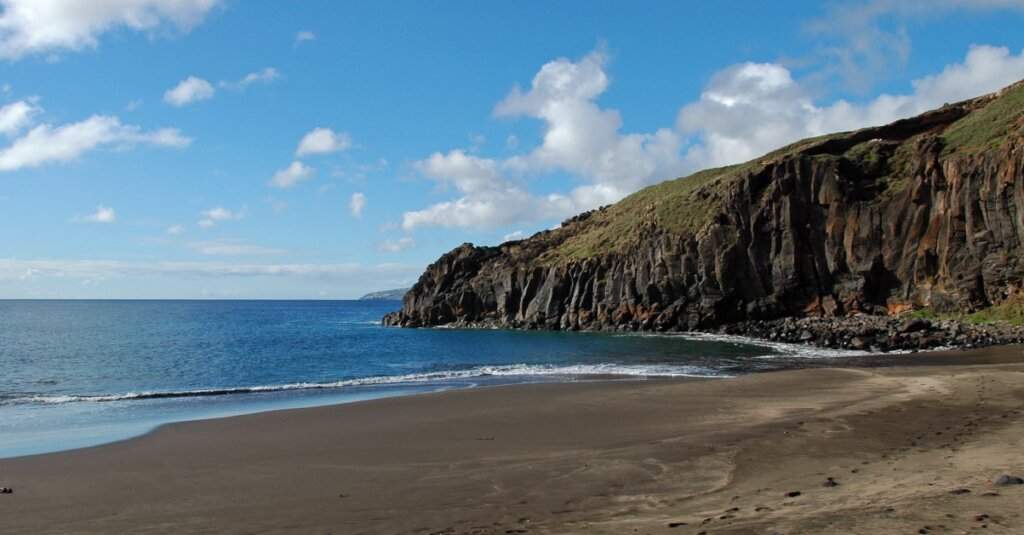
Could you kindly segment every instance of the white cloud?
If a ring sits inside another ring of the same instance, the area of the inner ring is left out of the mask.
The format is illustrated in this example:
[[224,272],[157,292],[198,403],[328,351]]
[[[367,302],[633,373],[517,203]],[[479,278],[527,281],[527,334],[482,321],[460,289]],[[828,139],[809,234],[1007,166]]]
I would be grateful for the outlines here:
[[150,31],[169,26],[185,32],[201,22],[221,0],[105,0],[101,1],[63,0],[0,0],[0,58],[16,59],[28,54],[45,53],[63,49],[76,50],[97,47],[100,34],[118,27],[126,27],[136,31]]
[[402,222],[402,229],[409,230],[425,226],[437,226],[449,228],[492,228],[521,222],[564,217],[579,211],[579,207],[573,199],[559,194],[537,197],[520,188],[509,185],[502,188],[498,188],[463,196],[455,200],[438,203],[421,210],[404,212]]
[[595,101],[608,87],[609,79],[605,71],[607,58],[603,52],[596,51],[575,62],[562,58],[546,63],[535,76],[529,91],[525,93],[517,87],[495,108],[495,115],[501,117],[526,116],[542,120],[545,125],[542,144],[527,155],[512,159],[506,166],[518,170],[541,171],[561,170],[575,173],[607,190],[619,190],[619,194],[674,174],[683,166],[679,156],[682,140],[675,132],[666,128],[644,134],[620,134],[622,121],[618,111],[600,108]]
[[279,188],[286,189],[312,177],[315,172],[314,169],[296,160],[291,163],[287,168],[277,171],[271,179],[269,185]]
[[166,103],[179,107],[195,102],[212,98],[215,94],[215,90],[209,82],[201,78],[190,76],[180,82],[173,88],[165,92],[163,98]]
[[242,78],[234,82],[223,81],[218,84],[222,87],[229,88],[238,90],[242,90],[255,83],[270,83],[280,78],[280,73],[274,68],[269,67],[247,74]]
[[268,256],[286,254],[286,250],[261,246],[233,241],[200,241],[189,243],[187,246],[191,249],[203,255],[216,256]]
[[48,124],[39,125],[31,129],[23,136],[14,140],[12,144],[0,150],[0,171],[12,171],[29,167],[35,167],[45,163],[73,160],[88,151],[101,146],[112,145],[120,147],[128,147],[140,144],[179,148],[187,146],[191,140],[183,135],[176,129],[163,129],[147,132],[142,131],[140,127],[122,124],[117,117],[96,115],[82,121],[55,127]]
[[0,134],[7,135],[12,135],[16,134],[33,122],[33,117],[41,111],[38,107],[33,104],[31,100],[20,100],[0,107]]
[[510,233],[504,235],[501,242],[506,242],[516,240],[520,240],[524,238],[524,232],[521,230],[517,230]]
[[307,30],[296,32],[295,41],[296,46],[304,42],[313,41],[317,38],[314,32]]
[[366,204],[366,198],[364,194],[360,192],[356,192],[351,195],[349,206],[350,212],[353,217],[360,218],[362,215],[363,210]]
[[[542,144],[530,151],[504,159],[485,158],[459,149],[433,154],[413,165],[422,175],[457,190],[459,197],[403,214],[402,227],[407,230],[425,226],[457,228],[496,227],[562,217],[616,201],[643,186],[708,167],[746,161],[801,138],[886,123],[952,102],[996,90],[1024,77],[1024,52],[1014,55],[1006,48],[972,45],[963,62],[947,66],[942,72],[912,81],[912,92],[900,95],[884,94],[862,104],[841,100],[825,104],[817,103],[808,83],[794,79],[787,66],[771,63],[744,63],[725,68],[710,79],[699,100],[681,107],[674,129],[660,129],[652,133],[620,133],[621,119],[617,111],[600,108],[595,101],[608,87],[605,56],[597,51],[576,62],[560,58],[541,67],[528,92],[515,87],[495,108],[495,116],[529,116],[544,121]],[[536,196],[512,178],[563,170],[586,182],[567,192]]]
[[460,149],[451,150],[448,154],[434,153],[426,159],[415,163],[415,167],[425,175],[442,183],[452,184],[461,192],[471,194],[489,190],[500,187],[505,183],[497,161],[478,157],[468,154]]
[[839,76],[847,86],[861,92],[867,91],[878,78],[883,78],[905,64],[910,57],[912,42],[904,27],[904,22],[957,12],[1009,10],[1024,10],[1024,0],[867,0],[855,2],[832,3],[825,15],[808,22],[807,29],[811,34],[823,40],[823,45],[817,51],[824,63],[817,76]]
[[413,238],[409,237],[403,237],[397,240],[387,240],[379,244],[378,249],[384,252],[397,253],[415,246],[415,242]]
[[[548,218],[558,218],[615,201],[644,185],[676,175],[685,168],[680,152],[684,140],[671,129],[661,129],[651,133],[621,133],[622,121],[618,111],[599,108],[595,101],[608,88],[609,78],[605,71],[607,58],[603,52],[596,51],[575,62],[562,58],[546,63],[535,76],[528,91],[515,87],[494,109],[496,117],[527,117],[540,119],[544,125],[542,144],[529,152],[501,160],[478,157],[457,149],[444,154],[436,153],[416,164],[416,168],[427,177],[456,187],[463,196],[457,199],[435,204],[422,210],[407,212],[403,215],[403,228],[408,230],[421,226],[468,227],[493,227]],[[544,174],[556,171],[568,172],[589,182],[565,194],[535,196],[509,180],[508,175]],[[505,146],[518,146],[518,139]]]
[[299,144],[296,151],[296,156],[301,156],[313,154],[322,154],[343,151],[351,147],[351,136],[345,132],[335,132],[328,128],[324,128],[320,127],[313,130],[304,135]]
[[89,215],[82,217],[81,221],[93,223],[114,223],[116,219],[115,209],[101,205],[97,207],[95,212]]
[[178,224],[170,226],[166,230],[166,234],[171,235],[177,235],[181,234],[185,232],[185,226]]
[[747,161],[786,144],[806,137],[888,123],[901,118],[909,117],[940,106],[996,90],[1024,77],[1024,52],[1014,56],[1008,49],[988,46],[971,46],[962,63],[949,65],[940,73],[914,80],[911,93],[900,95],[883,94],[863,104],[840,100],[824,106],[814,103],[809,89],[794,79],[787,68],[777,64],[744,63],[724,69],[713,77],[698,101],[683,107],[678,117],[678,127],[683,133],[699,135],[687,156],[692,169]]
[[240,220],[244,215],[244,211],[235,211],[220,206],[205,210],[200,213],[201,217],[197,224],[203,228],[210,228],[221,222],[236,220]]

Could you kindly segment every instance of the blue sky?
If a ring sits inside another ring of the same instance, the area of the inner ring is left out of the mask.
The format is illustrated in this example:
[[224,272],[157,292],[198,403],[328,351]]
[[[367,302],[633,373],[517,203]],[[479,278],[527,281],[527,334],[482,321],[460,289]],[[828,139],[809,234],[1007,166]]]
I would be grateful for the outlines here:
[[99,6],[86,0],[0,0],[0,298],[345,298],[413,283],[427,263],[464,241],[490,245],[552,227],[569,215],[613,201],[644,186],[706,167],[743,161],[805,136],[878,124],[1001,87],[1024,76],[1024,0],[974,0],[747,3],[742,9],[722,3],[650,2],[380,2],[192,0],[110,0]]

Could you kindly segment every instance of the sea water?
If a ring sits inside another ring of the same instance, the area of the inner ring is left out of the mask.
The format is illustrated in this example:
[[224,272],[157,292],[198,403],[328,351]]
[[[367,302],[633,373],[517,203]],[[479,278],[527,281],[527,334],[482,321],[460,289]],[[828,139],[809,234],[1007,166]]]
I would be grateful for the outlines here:
[[697,335],[651,336],[598,333],[528,332],[493,330],[382,328],[379,319],[399,304],[385,301],[9,301],[0,301],[0,458],[91,446],[139,435],[166,423],[461,388],[529,382],[592,380],[596,378],[719,377],[794,366],[803,356],[822,356],[821,352],[736,338]]

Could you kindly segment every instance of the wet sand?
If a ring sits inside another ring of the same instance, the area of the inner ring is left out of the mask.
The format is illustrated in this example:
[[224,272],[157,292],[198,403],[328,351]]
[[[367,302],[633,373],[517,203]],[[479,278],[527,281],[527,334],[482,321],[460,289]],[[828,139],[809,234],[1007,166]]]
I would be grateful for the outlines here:
[[725,380],[656,380],[527,385],[449,392],[168,425],[136,439],[83,450],[0,460],[0,487],[12,487],[15,493],[0,495],[0,533],[413,533],[417,534],[596,533],[1024,533],[1024,485],[994,487],[989,481],[998,474],[1024,475],[1024,355],[1021,346],[897,358],[898,367],[832,368],[766,373]]

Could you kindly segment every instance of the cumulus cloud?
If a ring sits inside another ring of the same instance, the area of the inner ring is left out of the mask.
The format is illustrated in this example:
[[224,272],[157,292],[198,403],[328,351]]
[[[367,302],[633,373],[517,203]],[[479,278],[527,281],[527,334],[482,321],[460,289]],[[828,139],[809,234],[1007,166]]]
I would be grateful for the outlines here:
[[866,1],[833,3],[823,16],[810,20],[805,27],[811,34],[824,41],[818,52],[823,62],[818,76],[838,76],[848,87],[861,92],[867,91],[877,79],[895,71],[906,63],[912,50],[912,42],[904,27],[906,22],[956,12],[1008,10],[1024,11],[1024,0],[864,0]]
[[[615,201],[646,185],[708,167],[747,161],[796,140],[826,133],[883,124],[952,102],[996,90],[1024,77],[1024,52],[1015,54],[1004,47],[971,46],[962,62],[947,66],[942,72],[912,81],[912,91],[905,94],[884,94],[863,103],[839,100],[828,103],[816,102],[810,83],[796,79],[785,65],[774,63],[744,63],[724,68],[711,78],[698,100],[682,106],[673,129],[664,128],[651,133],[622,133],[619,112],[601,108],[595,100],[608,88],[607,59],[599,50],[576,62],[561,58],[545,64],[535,76],[529,90],[515,88],[495,108],[496,117],[529,117],[541,120],[544,126],[541,144],[527,152],[502,159],[483,157],[461,149],[437,152],[413,165],[421,175],[456,190],[459,197],[403,214],[402,227],[407,230],[428,226],[459,228],[495,227],[563,217]],[[556,171],[567,172],[585,182],[569,191],[541,196],[532,194],[516,179]]]
[[17,59],[28,54],[45,53],[61,50],[78,50],[96,47],[101,33],[120,27],[125,27],[137,31],[151,31],[169,27],[185,32],[201,22],[221,0],[111,0],[95,1],[73,0],[0,0],[0,58]]
[[345,132],[335,132],[328,128],[319,127],[314,129],[303,136],[299,143],[296,152],[296,156],[301,156],[319,154],[324,154],[343,151],[351,147],[351,136]]
[[111,116],[95,115],[83,121],[59,126],[44,124],[36,126],[4,148],[0,150],[0,171],[12,171],[24,168],[34,167],[47,163],[73,160],[86,152],[102,146],[129,147],[140,144],[179,148],[187,146],[191,140],[183,135],[176,129],[169,128],[146,132],[137,126],[123,124],[117,117]]
[[0,134],[7,135],[12,135],[16,134],[33,122],[33,117],[41,110],[29,100],[20,100],[0,107]]
[[95,212],[82,218],[82,221],[94,223],[114,223],[116,219],[115,209],[101,205],[97,207]]
[[[490,227],[549,218],[558,218],[615,201],[643,186],[679,173],[685,166],[680,154],[683,139],[669,127],[650,133],[623,133],[621,115],[615,110],[601,108],[595,100],[608,88],[610,80],[606,72],[607,56],[599,50],[576,61],[560,58],[545,64],[534,77],[528,91],[515,86],[494,109],[496,117],[525,117],[539,119],[543,124],[542,143],[530,152],[502,160],[479,157],[458,149],[443,153],[435,153],[415,166],[427,178],[453,186],[462,194],[460,198],[403,214],[403,226],[407,230],[422,226],[467,227]],[[510,176],[542,174],[557,171],[569,172],[589,182],[565,194],[534,196],[511,180]]]
[[166,234],[171,235],[177,235],[181,234],[185,232],[185,226],[178,224],[169,226],[166,230]]
[[449,228],[492,228],[520,222],[564,217],[578,211],[580,206],[573,198],[558,194],[543,196],[535,196],[523,189],[509,184],[463,196],[455,200],[438,203],[421,210],[405,212],[402,219],[402,229],[409,230],[426,226],[437,226]]
[[415,242],[413,238],[409,237],[403,237],[397,240],[387,240],[379,244],[378,249],[383,252],[397,253],[415,246]]
[[316,38],[315,32],[307,30],[303,30],[296,33],[295,39],[294,41],[296,46],[297,46],[305,42],[314,41]]
[[527,155],[511,159],[506,165],[515,170],[538,171],[562,170],[577,174],[608,190],[619,190],[618,196],[657,179],[672,175],[682,167],[679,151],[683,140],[669,127],[650,133],[625,134],[621,132],[622,120],[618,111],[599,107],[595,100],[609,87],[610,79],[606,73],[607,57],[602,51],[596,51],[575,62],[562,58],[546,63],[534,77],[529,91],[525,92],[517,87],[493,110],[498,117],[524,116],[539,119],[545,124],[542,144]]
[[242,90],[253,84],[260,83],[270,83],[280,78],[280,73],[274,68],[268,67],[248,74],[236,81],[223,81],[218,84],[222,87],[239,90]]
[[285,254],[286,250],[267,247],[235,241],[200,241],[187,244],[189,248],[203,255],[216,256],[268,256]]
[[187,105],[191,103],[212,98],[215,94],[215,90],[209,82],[201,78],[190,76],[180,82],[174,87],[165,92],[163,98],[165,102],[174,106],[179,107]]
[[197,224],[203,228],[210,228],[221,222],[236,220],[240,220],[244,215],[244,211],[235,211],[219,206],[205,210],[200,213],[201,217]]
[[315,172],[314,169],[297,160],[292,162],[289,166],[276,172],[271,179],[269,184],[273,187],[285,189],[292,187],[300,182],[311,178]]
[[806,137],[882,124],[921,113],[942,105],[997,90],[1024,77],[1024,52],[1014,55],[1005,47],[971,46],[962,63],[950,64],[940,73],[914,80],[911,93],[898,95],[883,94],[865,103],[856,103],[840,100],[824,106],[815,103],[808,88],[793,78],[787,67],[776,64],[745,63],[724,69],[713,77],[697,102],[684,106],[679,113],[678,128],[683,134],[697,134],[697,139],[687,153],[689,167],[693,169],[747,161],[786,144]]
[[366,203],[366,198],[364,194],[360,192],[356,192],[351,195],[349,206],[350,212],[353,217],[360,218],[365,207]]
[[463,193],[471,194],[486,191],[503,185],[505,181],[496,160],[481,158],[467,154],[464,150],[455,149],[446,154],[436,152],[426,159],[415,163],[415,167],[423,174],[442,183],[451,184]]

